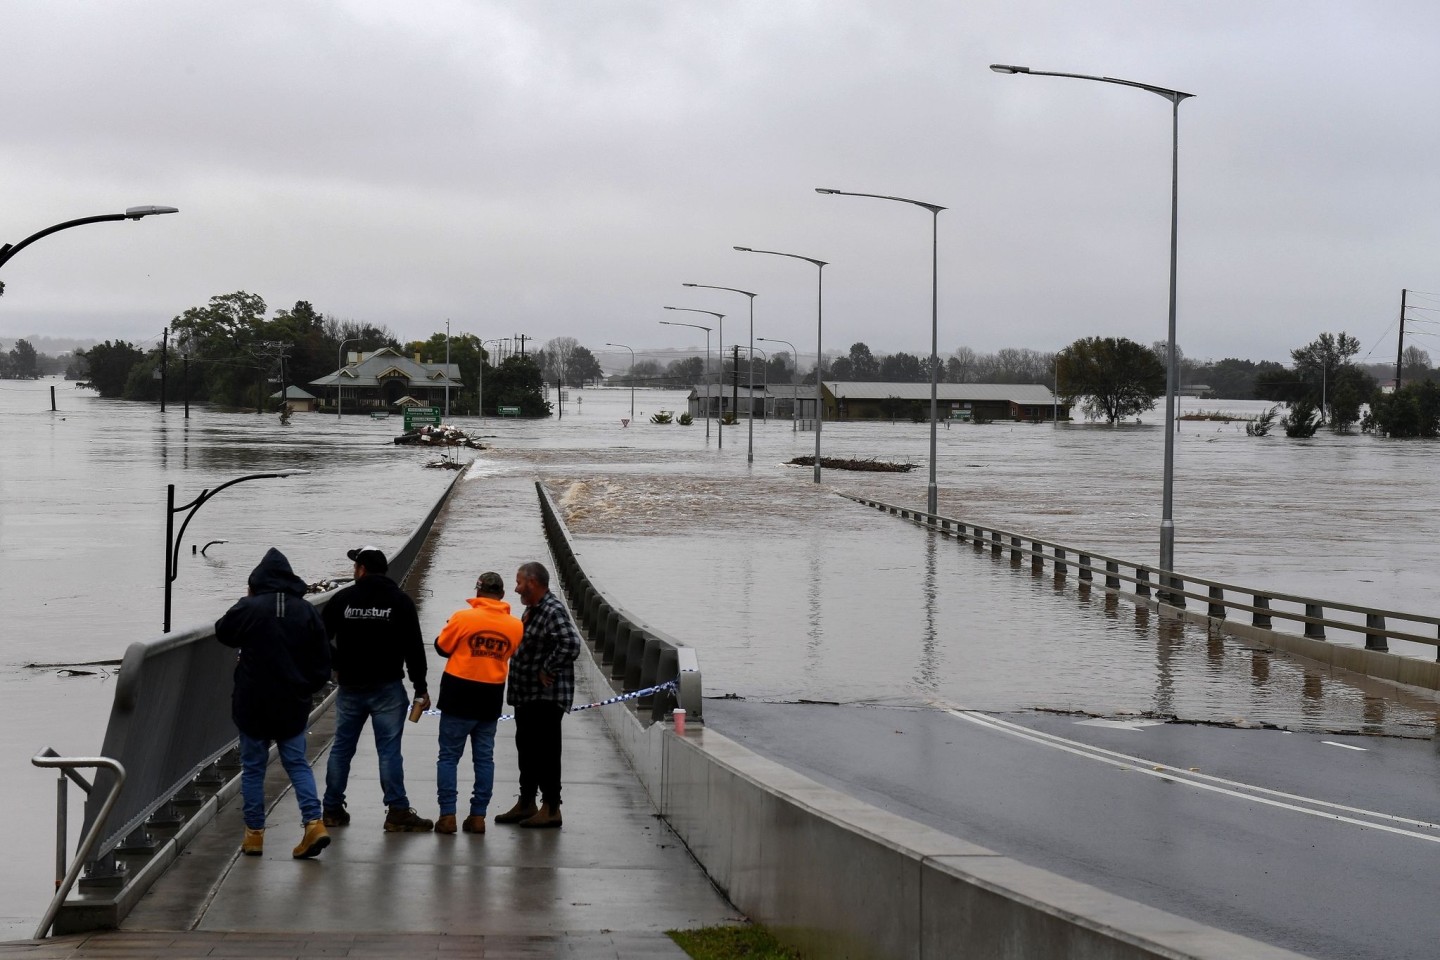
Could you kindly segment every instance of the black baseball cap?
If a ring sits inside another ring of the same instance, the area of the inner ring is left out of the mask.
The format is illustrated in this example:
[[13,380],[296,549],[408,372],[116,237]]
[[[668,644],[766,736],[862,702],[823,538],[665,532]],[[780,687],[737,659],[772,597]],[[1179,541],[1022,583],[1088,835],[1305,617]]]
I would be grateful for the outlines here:
[[347,551],[347,557],[357,564],[364,567],[368,573],[383,574],[388,571],[388,562],[383,552],[376,546],[366,545]]

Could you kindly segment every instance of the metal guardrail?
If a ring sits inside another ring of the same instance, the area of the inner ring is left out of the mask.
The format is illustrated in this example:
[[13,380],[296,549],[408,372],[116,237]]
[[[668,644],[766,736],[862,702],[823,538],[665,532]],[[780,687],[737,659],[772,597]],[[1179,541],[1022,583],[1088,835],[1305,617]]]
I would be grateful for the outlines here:
[[650,625],[615,602],[597,586],[580,565],[568,531],[543,483],[536,481],[544,528],[560,578],[577,621],[602,667],[607,667],[611,685],[620,693],[634,692],[675,680],[678,684],[674,692],[667,691],[636,699],[637,715],[648,711],[651,722],[664,719],[667,712],[677,706],[685,710],[687,722],[703,722],[702,678],[696,651]]
[[[983,524],[938,515],[931,517],[924,511],[837,491],[842,497],[956,537],[996,556],[1007,552],[1013,565],[1028,559],[1034,571],[1049,563],[1057,576],[1067,576],[1072,567],[1082,585],[1103,577],[1105,590],[1128,592],[1184,610],[1190,600],[1205,604],[1208,618],[1225,621],[1233,612],[1248,618],[1252,627],[1273,631],[1276,619],[1299,625],[1306,639],[1326,641],[1328,628],[1362,635],[1366,650],[1387,653],[1392,638],[1436,647],[1440,661],[1440,616],[1411,613],[1338,602],[1245,586],[1163,570],[1155,566],[1128,561]],[[1355,619],[1338,619],[1336,613],[1352,614]],[[1395,623],[1406,625],[1409,629],[1396,629]]]
[[126,771],[118,762],[105,757],[60,757],[51,747],[32,758],[32,765],[44,768],[57,768],[61,771],[57,781],[57,829],[56,892],[38,926],[33,939],[43,939],[48,933],[62,905],[76,881],[89,853],[98,840],[100,827],[104,819],[103,815],[84,833],[76,856],[67,869],[64,848],[68,833],[68,789],[67,778],[74,781],[88,795],[94,792],[94,786],[74,771],[78,767],[87,767],[111,770],[111,785],[102,800],[102,809],[107,812],[114,804],[125,782]]
[[[81,886],[125,886],[128,870],[116,854],[147,854],[158,847],[149,830],[177,828],[239,770],[237,737],[230,710],[235,653],[214,640],[214,622],[146,641],[132,643],[124,654],[100,758],[80,764],[99,767],[93,787],[75,778],[87,792],[82,829],[86,838],[68,875],[85,865]],[[459,472],[390,561],[390,575],[403,584],[436,518],[465,472]],[[322,610],[336,590],[306,598]],[[58,896],[49,920],[63,905],[64,896]],[[64,833],[58,837],[63,860]]]

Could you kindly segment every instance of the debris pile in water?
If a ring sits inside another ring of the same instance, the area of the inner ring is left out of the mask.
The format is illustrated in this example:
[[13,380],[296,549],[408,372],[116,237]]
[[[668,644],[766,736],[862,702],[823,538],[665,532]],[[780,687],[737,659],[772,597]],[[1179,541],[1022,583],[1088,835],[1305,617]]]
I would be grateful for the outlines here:
[[458,428],[447,425],[432,426],[424,425],[393,439],[395,444],[406,445],[467,447],[473,449],[485,449],[485,447]]
[[[849,459],[822,457],[820,463],[822,468],[857,471],[878,472],[908,472],[916,468],[917,464],[880,461],[873,458],[865,459]],[[815,458],[812,454],[795,458],[789,461],[790,465],[811,466],[815,465]]]

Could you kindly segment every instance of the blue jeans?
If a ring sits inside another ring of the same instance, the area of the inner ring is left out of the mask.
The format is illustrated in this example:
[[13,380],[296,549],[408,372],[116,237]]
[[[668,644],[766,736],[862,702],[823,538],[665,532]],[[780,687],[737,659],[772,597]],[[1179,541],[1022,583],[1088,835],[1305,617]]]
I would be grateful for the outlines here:
[[474,784],[470,804],[470,815],[483,817],[487,812],[493,789],[494,767],[493,755],[497,721],[468,720],[442,713],[439,728],[439,743],[437,767],[437,794],[440,815],[455,815],[457,800],[457,763],[463,755],[467,738],[470,742],[474,771]]
[[328,761],[323,806],[327,809],[340,809],[344,805],[351,762],[366,720],[371,720],[379,762],[379,775],[386,807],[410,807],[405,790],[401,739],[409,702],[403,683],[398,680],[391,683],[365,687],[339,687],[336,703],[336,730]]
[[[249,829],[263,829],[265,825],[265,807],[264,786],[270,741],[255,739],[240,731],[239,739],[242,768],[243,820]],[[321,807],[313,774],[306,758],[306,737],[303,732],[295,737],[276,741],[279,758],[290,779],[300,810],[302,824],[321,818]]]

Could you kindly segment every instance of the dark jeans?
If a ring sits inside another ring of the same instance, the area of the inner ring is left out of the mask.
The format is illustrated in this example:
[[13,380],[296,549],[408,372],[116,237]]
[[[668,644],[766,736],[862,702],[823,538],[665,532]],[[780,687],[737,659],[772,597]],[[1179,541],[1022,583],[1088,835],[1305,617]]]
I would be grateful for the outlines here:
[[340,687],[336,702],[336,730],[328,761],[323,805],[325,809],[340,809],[344,804],[351,764],[367,719],[371,721],[379,762],[379,774],[386,807],[409,807],[404,781],[401,741],[409,703],[403,683],[398,681],[371,687]]
[[515,705],[515,737],[520,775],[520,793],[522,798],[534,799],[538,791],[545,803],[558,807],[561,803],[561,722],[567,710],[557,704],[545,702],[535,702]]

